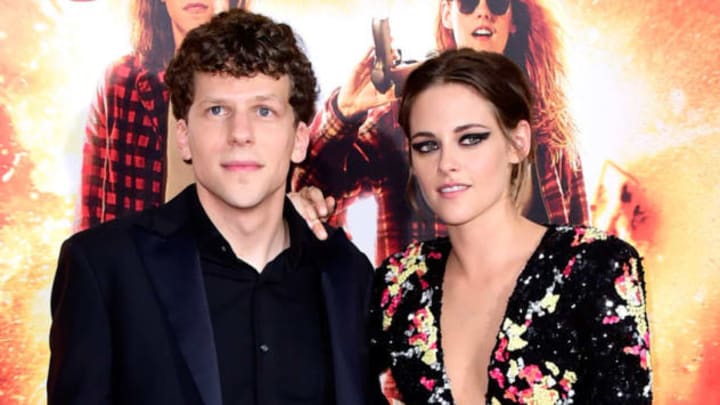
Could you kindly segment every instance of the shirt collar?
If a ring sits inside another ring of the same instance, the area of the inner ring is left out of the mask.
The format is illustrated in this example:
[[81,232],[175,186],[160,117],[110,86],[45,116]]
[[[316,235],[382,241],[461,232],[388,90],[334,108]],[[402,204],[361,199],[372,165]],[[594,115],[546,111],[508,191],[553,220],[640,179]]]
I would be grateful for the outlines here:
[[[303,218],[297,212],[289,199],[285,196],[283,208],[283,218],[287,224],[290,238],[290,245],[287,250],[289,263],[292,269],[300,264],[302,256],[310,246],[318,241]],[[225,246],[229,249],[230,245],[209,218],[198,198],[197,193],[192,193],[192,197],[190,202],[191,212],[191,221],[193,230],[198,237],[196,238],[198,247],[201,251],[206,248],[210,251],[218,246]]]

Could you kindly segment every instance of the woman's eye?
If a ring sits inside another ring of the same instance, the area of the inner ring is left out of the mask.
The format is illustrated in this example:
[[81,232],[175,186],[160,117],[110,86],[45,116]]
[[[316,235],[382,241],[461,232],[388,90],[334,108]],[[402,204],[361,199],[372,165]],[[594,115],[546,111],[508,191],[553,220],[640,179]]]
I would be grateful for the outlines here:
[[462,135],[460,139],[460,145],[474,145],[479,143],[485,140],[490,136],[490,132],[484,132],[482,133],[471,133]]
[[414,143],[411,145],[412,149],[418,153],[428,153],[438,149],[438,145],[436,142],[432,141],[421,141],[423,142],[418,142]]
[[257,114],[261,117],[268,117],[272,115],[272,111],[270,108],[263,106],[261,106],[257,108]]
[[208,110],[212,116],[219,116],[224,114],[225,112],[225,108],[222,106],[211,106]]

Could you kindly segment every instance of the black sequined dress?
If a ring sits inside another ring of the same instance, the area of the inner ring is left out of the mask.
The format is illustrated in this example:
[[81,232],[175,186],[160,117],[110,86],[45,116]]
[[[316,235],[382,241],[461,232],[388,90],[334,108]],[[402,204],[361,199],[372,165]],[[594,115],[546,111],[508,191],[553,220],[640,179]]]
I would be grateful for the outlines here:
[[[520,275],[508,302],[488,368],[487,404],[651,404],[651,367],[649,353],[649,333],[645,305],[645,289],[641,261],[635,249],[623,241],[592,228],[563,226],[550,226]],[[445,265],[451,246],[447,237],[428,242],[412,244],[407,249],[388,258],[376,272],[371,313],[371,357],[375,373],[390,368],[405,404],[453,404],[451,385],[444,367],[440,335],[442,288]]]

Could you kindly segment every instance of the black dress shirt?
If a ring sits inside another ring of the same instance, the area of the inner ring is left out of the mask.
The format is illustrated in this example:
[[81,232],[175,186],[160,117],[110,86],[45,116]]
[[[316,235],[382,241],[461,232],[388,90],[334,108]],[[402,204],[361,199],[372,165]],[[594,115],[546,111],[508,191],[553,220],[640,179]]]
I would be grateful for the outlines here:
[[332,362],[326,312],[320,281],[320,270],[314,266],[309,250],[303,248],[314,236],[286,199],[283,216],[289,227],[290,246],[271,261],[259,272],[234,254],[229,244],[211,222],[195,196],[196,209],[193,221],[208,300],[218,360],[223,400],[224,405],[243,404],[282,405],[330,405],[335,403]]

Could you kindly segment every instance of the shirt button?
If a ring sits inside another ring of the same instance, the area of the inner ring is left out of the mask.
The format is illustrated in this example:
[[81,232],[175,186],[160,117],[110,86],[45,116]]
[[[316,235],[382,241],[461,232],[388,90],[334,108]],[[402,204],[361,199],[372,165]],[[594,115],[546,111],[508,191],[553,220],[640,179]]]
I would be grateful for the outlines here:
[[270,350],[269,348],[266,344],[261,344],[259,347],[260,351],[264,353],[270,352],[268,351]]
[[220,248],[222,252],[227,252],[227,247],[223,245],[224,246],[220,246],[222,247]]

